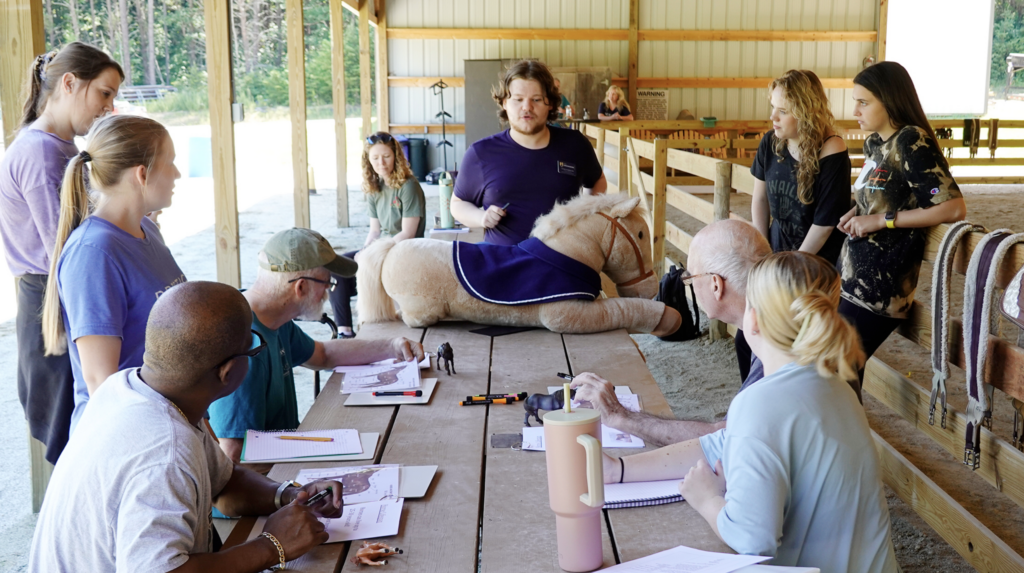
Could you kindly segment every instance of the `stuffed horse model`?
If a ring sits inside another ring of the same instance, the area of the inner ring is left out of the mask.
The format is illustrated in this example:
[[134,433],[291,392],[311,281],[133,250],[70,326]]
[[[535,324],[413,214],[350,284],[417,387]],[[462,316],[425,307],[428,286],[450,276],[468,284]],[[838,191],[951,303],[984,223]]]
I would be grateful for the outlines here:
[[[651,299],[658,293],[658,277],[653,274],[649,231],[638,198],[617,194],[578,197],[538,219],[530,238],[516,246],[481,245],[425,239],[409,239],[396,244],[392,239],[379,239],[361,252],[357,277],[359,319],[365,323],[383,322],[398,319],[394,302],[400,306],[402,319],[410,327],[425,327],[443,320],[464,320],[489,325],[543,327],[558,333],[591,333],[626,328],[631,332],[667,335],[679,328],[682,319],[677,311]],[[599,298],[601,271],[615,283],[619,298]],[[528,260],[521,266],[508,261],[519,258]]]

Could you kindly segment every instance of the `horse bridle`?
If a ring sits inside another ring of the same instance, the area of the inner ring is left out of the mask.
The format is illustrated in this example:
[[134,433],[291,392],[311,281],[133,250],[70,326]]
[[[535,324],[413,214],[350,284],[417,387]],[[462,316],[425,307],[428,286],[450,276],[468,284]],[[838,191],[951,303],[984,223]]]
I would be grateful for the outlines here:
[[644,264],[641,251],[637,243],[633,238],[628,230],[616,219],[604,213],[599,212],[598,214],[607,219],[612,223],[612,235],[607,254],[605,256],[606,261],[612,254],[618,230],[629,240],[635,254],[640,271],[640,276],[623,283],[615,283],[617,287],[626,287],[634,285],[654,275],[653,269],[644,272]]

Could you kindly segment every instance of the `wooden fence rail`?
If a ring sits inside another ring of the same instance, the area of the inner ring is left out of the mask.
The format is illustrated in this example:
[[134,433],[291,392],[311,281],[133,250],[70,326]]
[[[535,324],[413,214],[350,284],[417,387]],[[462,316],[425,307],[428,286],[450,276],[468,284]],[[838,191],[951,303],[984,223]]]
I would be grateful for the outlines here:
[[[666,217],[667,204],[705,225],[725,218],[743,218],[729,210],[732,192],[753,193],[754,180],[747,167],[736,162],[686,151],[690,141],[665,139],[644,140],[629,136],[632,130],[615,131],[590,124],[585,132],[601,142],[596,151],[607,171],[614,171],[615,186],[610,185],[611,192],[624,192],[641,197],[651,213],[652,250],[657,271],[663,273],[666,264],[665,249],[668,244],[687,254],[693,237]],[[1024,571],[1024,559],[876,434],[885,482],[973,566],[981,571]],[[923,388],[874,357],[867,365],[863,389],[923,432],[960,462],[963,455],[964,416],[951,410],[945,428],[928,423],[930,389]],[[1024,453],[983,427],[980,476],[1019,505],[1024,508]],[[1024,401],[1024,349],[992,336],[987,360],[986,381],[1011,396]],[[928,306],[915,301],[910,318],[896,331],[926,349],[931,348],[931,312]],[[671,170],[678,170],[714,184],[713,202],[671,184]],[[1024,263],[1024,244],[1013,246],[1001,265],[996,283],[1002,289]],[[985,234],[974,231],[961,242],[953,268],[961,274],[965,273],[969,257]],[[964,367],[960,322],[951,319],[950,354],[952,363]],[[947,224],[929,228],[924,259],[933,263]],[[722,324],[712,324],[712,339],[726,335]],[[1000,122],[1000,126],[1024,127],[1024,122]],[[642,161],[653,167],[651,175],[641,170]],[[606,154],[607,143],[615,150],[615,155]]]

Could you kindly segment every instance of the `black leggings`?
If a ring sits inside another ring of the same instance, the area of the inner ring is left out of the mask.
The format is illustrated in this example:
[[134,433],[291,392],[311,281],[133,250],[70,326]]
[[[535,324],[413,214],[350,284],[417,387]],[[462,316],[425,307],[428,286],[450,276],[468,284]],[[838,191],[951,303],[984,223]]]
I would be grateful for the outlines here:
[[[838,311],[857,331],[861,339],[862,346],[865,353],[865,361],[871,357],[897,327],[902,323],[904,319],[893,318],[879,315],[867,309],[846,300],[842,299],[839,306]],[[863,385],[864,369],[863,368],[858,372],[861,385]]]
[[[337,287],[332,291],[330,291],[329,298],[334,316],[335,323],[339,328],[344,327],[351,328],[353,321],[351,307],[351,297],[357,294],[356,281],[355,277],[345,277],[332,273],[332,277],[337,280]],[[344,256],[352,259],[359,250],[343,253]]]

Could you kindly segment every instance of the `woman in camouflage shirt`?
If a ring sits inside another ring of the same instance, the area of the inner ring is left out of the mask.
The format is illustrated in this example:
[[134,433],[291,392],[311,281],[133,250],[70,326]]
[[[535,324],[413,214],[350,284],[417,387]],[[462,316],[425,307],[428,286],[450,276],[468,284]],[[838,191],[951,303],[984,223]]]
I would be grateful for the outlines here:
[[909,313],[913,301],[924,251],[927,227],[962,220],[966,215],[966,205],[926,117],[909,74],[899,63],[881,62],[861,71],[854,79],[855,116],[863,130],[871,132],[864,145],[865,163],[854,186],[856,206],[841,219],[838,229],[847,234],[839,262],[842,279],[842,300],[839,311],[858,329],[868,358]]

